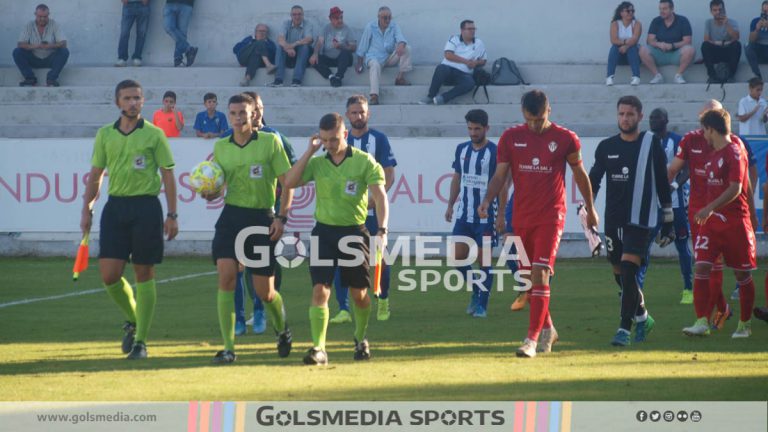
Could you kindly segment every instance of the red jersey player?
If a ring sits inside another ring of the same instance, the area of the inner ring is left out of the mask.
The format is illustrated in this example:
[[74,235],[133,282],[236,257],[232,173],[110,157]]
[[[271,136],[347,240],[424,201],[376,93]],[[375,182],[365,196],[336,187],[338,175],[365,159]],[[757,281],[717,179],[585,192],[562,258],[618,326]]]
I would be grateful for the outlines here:
[[525,124],[508,129],[503,133],[498,145],[497,167],[482,203],[478,209],[480,217],[487,217],[487,210],[493,198],[497,196],[510,172],[515,187],[512,224],[513,232],[521,238],[530,265],[520,266],[520,270],[529,270],[532,284],[530,299],[530,319],[527,337],[516,353],[518,357],[534,357],[537,352],[549,352],[558,337],[549,314],[549,278],[554,266],[556,256],[565,221],[566,209],[565,170],[566,163],[571,166],[574,179],[584,200],[589,226],[598,226],[598,217],[594,209],[590,182],[582,163],[580,141],[575,133],[547,120],[551,110],[545,93],[540,90],[532,90],[523,95],[521,102]]
[[714,109],[705,112],[700,118],[703,136],[712,149],[703,168],[706,181],[706,204],[694,214],[694,223],[700,225],[694,246],[695,258],[694,304],[698,320],[693,326],[684,328],[683,332],[690,336],[701,336],[709,334],[709,307],[708,296],[717,294],[710,291],[709,277],[712,266],[721,253],[726,265],[732,268],[739,285],[740,295],[740,319],[737,329],[733,334],[732,338],[746,338],[751,334],[750,318],[754,301],[754,284],[750,272],[756,269],[756,246],[749,203],[748,160],[740,142],[732,139],[730,131],[731,116],[723,109]]

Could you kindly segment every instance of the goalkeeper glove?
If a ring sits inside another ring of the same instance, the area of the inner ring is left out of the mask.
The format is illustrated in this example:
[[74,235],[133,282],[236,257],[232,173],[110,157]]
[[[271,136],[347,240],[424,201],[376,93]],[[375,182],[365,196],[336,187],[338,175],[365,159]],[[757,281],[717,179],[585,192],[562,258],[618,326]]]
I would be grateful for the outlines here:
[[674,214],[672,208],[662,208],[662,223],[661,228],[655,240],[658,245],[663,248],[670,244],[674,241],[676,236],[674,229]]

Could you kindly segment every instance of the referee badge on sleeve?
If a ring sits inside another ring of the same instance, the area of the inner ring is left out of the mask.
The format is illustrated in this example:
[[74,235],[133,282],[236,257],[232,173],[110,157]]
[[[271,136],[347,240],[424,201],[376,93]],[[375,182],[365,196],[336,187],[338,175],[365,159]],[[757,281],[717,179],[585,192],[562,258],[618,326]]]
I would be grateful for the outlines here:
[[345,193],[349,195],[353,196],[357,195],[358,186],[356,181],[352,180],[347,180],[345,187]]
[[138,170],[142,170],[146,168],[145,156],[143,155],[138,155],[140,156],[135,156],[133,160],[133,165],[134,169]]
[[252,165],[250,168],[250,178],[255,179],[259,179],[263,177],[263,170],[262,165]]

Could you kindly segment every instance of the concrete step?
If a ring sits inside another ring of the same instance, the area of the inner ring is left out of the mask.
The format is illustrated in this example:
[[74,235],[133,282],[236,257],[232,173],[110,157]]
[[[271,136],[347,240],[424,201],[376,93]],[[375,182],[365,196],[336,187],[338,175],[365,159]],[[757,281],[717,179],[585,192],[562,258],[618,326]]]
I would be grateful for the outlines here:
[[[165,67],[131,67],[123,68],[99,66],[79,66],[65,67],[60,77],[61,84],[65,86],[112,86],[124,79],[135,79],[147,86],[207,86],[238,85],[244,74],[244,68],[233,66],[177,68]],[[525,79],[533,85],[554,84],[599,84],[605,81],[606,68],[605,64],[550,64],[520,63],[519,68]],[[408,75],[408,80],[415,84],[429,85],[435,65],[417,65]],[[0,67],[0,86],[17,86],[22,76],[15,67]],[[703,65],[692,65],[684,75],[690,83],[705,83],[707,79],[706,70]],[[359,74],[350,69],[345,76],[345,85],[368,86],[368,73]],[[313,70],[307,70],[304,80],[304,86],[327,86],[329,82]],[[628,83],[631,74],[628,66],[619,66],[616,75],[616,83]],[[251,84],[257,87],[263,86],[274,80],[261,69]],[[735,82],[744,82],[753,76],[747,64],[742,64],[736,76]],[[385,68],[382,75],[382,84],[391,85],[397,72],[395,68]],[[673,66],[665,66],[659,69],[670,83],[677,69]],[[646,69],[641,68],[641,78],[643,83],[647,83],[652,76]],[[37,69],[36,74],[40,83],[45,83],[46,69]],[[290,82],[292,71],[288,70],[286,81]],[[763,66],[763,70],[768,72],[768,66]]]

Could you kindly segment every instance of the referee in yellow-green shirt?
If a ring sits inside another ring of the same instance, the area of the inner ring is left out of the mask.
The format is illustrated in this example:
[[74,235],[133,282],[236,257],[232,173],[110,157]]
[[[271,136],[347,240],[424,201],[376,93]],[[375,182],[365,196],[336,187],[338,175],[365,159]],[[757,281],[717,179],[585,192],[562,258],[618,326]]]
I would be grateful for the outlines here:
[[[336,112],[321,117],[319,128],[319,133],[311,138],[307,151],[285,176],[285,186],[292,188],[314,181],[316,192],[315,226],[312,233],[314,239],[313,246],[319,250],[311,255],[319,258],[318,262],[310,262],[310,271],[313,287],[313,293],[309,314],[313,345],[303,360],[306,365],[326,365],[328,360],[325,348],[329,315],[328,302],[336,268],[340,267],[342,284],[349,286],[354,303],[353,310],[355,321],[355,347],[353,359],[358,360],[367,360],[371,357],[366,335],[371,309],[371,301],[367,291],[371,284],[369,272],[369,246],[370,234],[365,226],[368,209],[368,191],[372,194],[378,220],[377,236],[382,247],[386,246],[388,214],[388,203],[384,187],[385,178],[383,169],[371,155],[347,144],[347,130],[342,117]],[[339,260],[354,260],[354,255],[342,251],[341,244],[345,241],[354,240],[346,245],[365,257],[364,262],[354,266],[342,265]],[[321,146],[327,151],[326,155],[313,157]]]
[[[174,162],[171,151],[163,131],[143,119],[141,115],[144,99],[142,86],[134,80],[124,80],[115,87],[115,101],[122,114],[118,120],[99,129],[95,140],[90,172],[85,193],[80,225],[83,235],[91,231],[94,205],[106,171],[109,175],[108,200],[101,214],[99,245],[99,267],[105,289],[126,317],[122,349],[129,359],[143,359],[147,357],[146,340],[153,318],[156,300],[156,287],[154,265],[160,263],[163,257],[163,233],[171,241],[178,233],[176,206],[176,186],[173,168]],[[129,261],[133,264],[136,280],[136,296],[128,282],[123,276],[125,265]],[[162,183],[166,197],[167,213],[165,219],[158,197]]]

